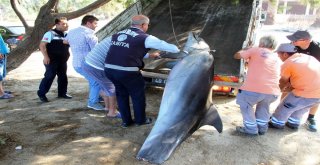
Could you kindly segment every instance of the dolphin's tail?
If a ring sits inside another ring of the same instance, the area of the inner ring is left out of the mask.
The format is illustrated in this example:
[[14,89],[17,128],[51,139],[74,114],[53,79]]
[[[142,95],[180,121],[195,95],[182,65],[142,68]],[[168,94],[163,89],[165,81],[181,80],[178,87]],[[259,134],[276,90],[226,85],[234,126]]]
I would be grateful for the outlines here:
[[205,117],[200,124],[199,127],[206,125],[210,125],[216,128],[219,133],[221,133],[223,129],[223,125],[221,119],[217,110],[214,105],[211,105],[208,111],[206,112]]

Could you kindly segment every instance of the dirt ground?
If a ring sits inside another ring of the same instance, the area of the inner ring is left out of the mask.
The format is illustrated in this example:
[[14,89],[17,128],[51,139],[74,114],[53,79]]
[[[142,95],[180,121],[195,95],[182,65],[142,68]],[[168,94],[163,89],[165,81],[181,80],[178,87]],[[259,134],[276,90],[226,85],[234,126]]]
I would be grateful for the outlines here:
[[[5,88],[14,92],[15,98],[8,100],[0,100],[0,138],[5,140],[5,144],[0,145],[0,164],[14,165],[19,164],[85,164],[119,164],[124,165],[149,164],[135,159],[137,153],[154,124],[124,129],[120,127],[121,120],[104,118],[104,113],[86,109],[86,100],[88,89],[86,81],[74,72],[70,62],[68,71],[69,81],[69,92],[74,98],[70,100],[57,99],[56,83],[54,83],[48,95],[49,103],[40,103],[36,91],[45,69],[42,64],[42,55],[37,51],[19,68],[10,72],[7,77]],[[320,164],[320,142],[319,133],[308,132],[303,125],[297,132],[286,128],[284,131],[270,129],[266,135],[255,137],[238,136],[235,132],[235,126],[243,124],[238,105],[235,104],[235,98],[223,96],[214,96],[214,100],[222,119],[224,126],[223,133],[219,134],[213,127],[205,126],[200,129],[179,146],[170,158],[165,164],[177,164],[181,165],[198,164],[206,165],[223,164],[229,165],[233,164],[244,165],[252,164],[267,165],[293,164],[302,165],[311,165]],[[162,96],[162,89],[147,89],[147,115],[156,120]]]

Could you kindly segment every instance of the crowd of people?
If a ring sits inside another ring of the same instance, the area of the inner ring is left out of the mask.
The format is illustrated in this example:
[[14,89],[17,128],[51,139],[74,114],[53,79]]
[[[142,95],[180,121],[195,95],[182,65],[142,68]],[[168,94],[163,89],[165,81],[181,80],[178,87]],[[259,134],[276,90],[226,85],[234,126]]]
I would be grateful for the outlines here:
[[[159,58],[160,52],[147,53],[152,49],[176,53],[180,51],[178,47],[146,33],[149,27],[150,21],[146,15],[137,15],[132,17],[131,26],[112,35],[99,42],[94,32],[98,24],[99,19],[91,15],[85,15],[79,28],[71,29],[68,33],[68,20],[63,17],[55,19],[55,28],[45,33],[39,46],[42,54],[45,71],[44,78],[41,80],[37,94],[41,102],[50,102],[46,96],[56,76],[58,84],[58,98],[67,99],[73,99],[67,92],[68,81],[67,74],[67,61],[70,55],[69,46],[73,57],[73,68],[89,82],[89,92],[87,107],[94,110],[106,112],[106,117],[122,119],[121,127],[126,128],[133,125],[142,125],[152,123],[152,119],[146,115],[145,83],[140,71],[144,67],[143,58]],[[272,36],[265,36],[261,38],[257,47],[251,47],[239,51],[233,56],[237,59],[243,59],[249,64],[246,78],[237,95],[236,102],[240,107],[243,118],[243,126],[237,126],[235,131],[248,135],[264,135],[269,128],[282,129],[286,126],[295,130],[301,125],[303,115],[309,112],[307,123],[307,129],[313,132],[317,131],[316,121],[314,117],[320,102],[320,44],[312,40],[308,31],[298,31],[286,37],[292,42],[280,44],[277,48],[277,40]],[[2,82],[6,73],[6,57],[9,52],[0,36],[0,99],[9,99],[14,97],[10,92],[3,89]],[[280,97],[281,100],[274,113],[270,115],[270,105]],[[133,108],[133,118],[131,113],[129,101],[131,97]],[[100,103],[100,97],[104,102],[104,108]]]
[[[266,133],[269,128],[283,129],[286,125],[289,129],[297,130],[301,124],[303,115],[310,112],[306,123],[307,129],[313,132],[317,131],[316,122],[314,118],[320,102],[320,47],[319,43],[312,41],[311,34],[307,31],[298,31],[286,37],[292,42],[280,44],[274,52],[277,44],[275,40],[272,36],[266,36],[261,38],[258,47],[253,47],[240,51],[235,54],[235,59],[244,59],[248,64],[247,76],[237,95],[236,101],[240,106],[241,113],[243,118],[243,126],[237,126],[235,130],[242,134],[251,135],[262,135]],[[275,101],[279,97],[282,99],[272,115],[270,115],[270,104]]]
[[[97,38],[94,33],[98,23],[99,19],[91,15],[87,15],[83,17],[81,24],[78,28],[72,29],[66,34],[68,28],[67,19],[62,17],[55,20],[55,28],[45,33],[40,44],[40,49],[44,57],[44,63],[46,70],[44,77],[39,86],[38,95],[41,102],[50,102],[46,96],[56,75],[58,78],[58,98],[71,99],[71,95],[67,94],[67,86],[68,82],[66,74],[67,68],[67,61],[69,57],[69,46],[73,57],[72,63],[75,71],[84,77],[89,83],[89,94],[87,107],[98,111],[102,110],[106,112],[106,117],[115,118],[122,118],[122,127],[128,127],[134,124],[139,125],[150,124],[152,119],[146,116],[145,110],[146,106],[145,93],[144,94],[145,85],[144,80],[140,72],[143,67],[143,58],[155,58],[159,56],[160,52],[147,53],[151,49],[176,53],[180,51],[177,46],[170,44],[151,35],[146,34],[150,22],[149,18],[143,15],[132,16],[131,27],[106,38],[99,43]],[[134,112],[134,120],[132,117],[129,102],[129,98],[131,98]],[[101,106],[99,97],[104,99],[105,107]],[[117,103],[120,112],[116,111]]]

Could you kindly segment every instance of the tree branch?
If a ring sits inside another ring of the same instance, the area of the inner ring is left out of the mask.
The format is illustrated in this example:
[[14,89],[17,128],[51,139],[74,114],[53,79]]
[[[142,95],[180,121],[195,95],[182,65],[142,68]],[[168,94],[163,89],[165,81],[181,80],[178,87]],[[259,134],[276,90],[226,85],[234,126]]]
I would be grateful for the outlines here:
[[20,11],[18,9],[16,4],[16,0],[10,0],[10,3],[12,8],[22,23],[25,28],[28,29],[29,29],[29,25],[27,23],[25,19],[22,15]]
[[105,4],[109,2],[111,0],[98,0],[85,7],[81,9],[68,13],[61,13],[57,14],[57,17],[65,17],[70,20],[71,19],[73,19],[85,14]]
[[46,7],[45,6],[51,9],[56,9],[54,8],[58,5],[59,1],[60,0],[48,0],[48,2],[42,7]]
[[54,8],[55,13],[56,13],[60,12],[58,10],[59,0],[58,0],[55,5]]
[[[48,2],[41,7],[37,17],[35,21],[35,25],[40,24],[42,24],[42,22],[50,22],[47,25],[49,26],[44,28],[47,30],[50,29],[54,24],[54,18],[56,14],[55,8],[57,5],[59,1],[60,0],[48,0]],[[48,20],[49,19],[51,20]]]

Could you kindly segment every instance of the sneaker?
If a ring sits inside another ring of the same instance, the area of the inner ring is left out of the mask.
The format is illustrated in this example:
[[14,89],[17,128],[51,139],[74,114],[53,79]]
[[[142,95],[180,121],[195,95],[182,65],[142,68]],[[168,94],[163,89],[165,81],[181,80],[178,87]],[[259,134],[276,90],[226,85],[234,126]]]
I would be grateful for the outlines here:
[[268,125],[269,128],[282,129],[284,129],[284,126],[279,126],[275,125],[271,122],[269,122]]
[[295,130],[299,129],[298,128],[298,127],[288,122],[286,122],[285,125],[289,128]]
[[105,111],[105,109],[101,104],[97,103],[92,105],[87,105],[87,107],[97,111]]
[[44,95],[39,94],[39,92],[37,92],[38,98],[39,96],[40,101],[44,103],[49,102],[48,98]]
[[121,126],[123,128],[127,128],[133,125],[133,123],[122,123]]
[[68,94],[63,94],[65,95],[58,95],[58,98],[68,99],[72,99],[72,96]]
[[316,122],[314,118],[309,118],[306,123],[307,127],[308,130],[312,132],[317,132]]
[[238,126],[236,126],[236,131],[242,134],[250,136],[256,136],[259,134],[255,133],[257,134],[247,132],[244,127]]
[[10,99],[14,97],[12,94],[4,93],[1,97],[0,95],[0,99]]
[[48,98],[45,96],[39,96],[40,101],[46,103],[44,102],[49,102]]
[[145,122],[141,123],[137,123],[135,124],[139,126],[144,125],[151,124],[152,122],[152,118],[146,118]]
[[104,101],[103,97],[100,96],[99,98],[99,102],[102,103],[104,103]]
[[4,93],[11,94],[12,94],[14,93],[10,91],[6,91],[5,89]]

